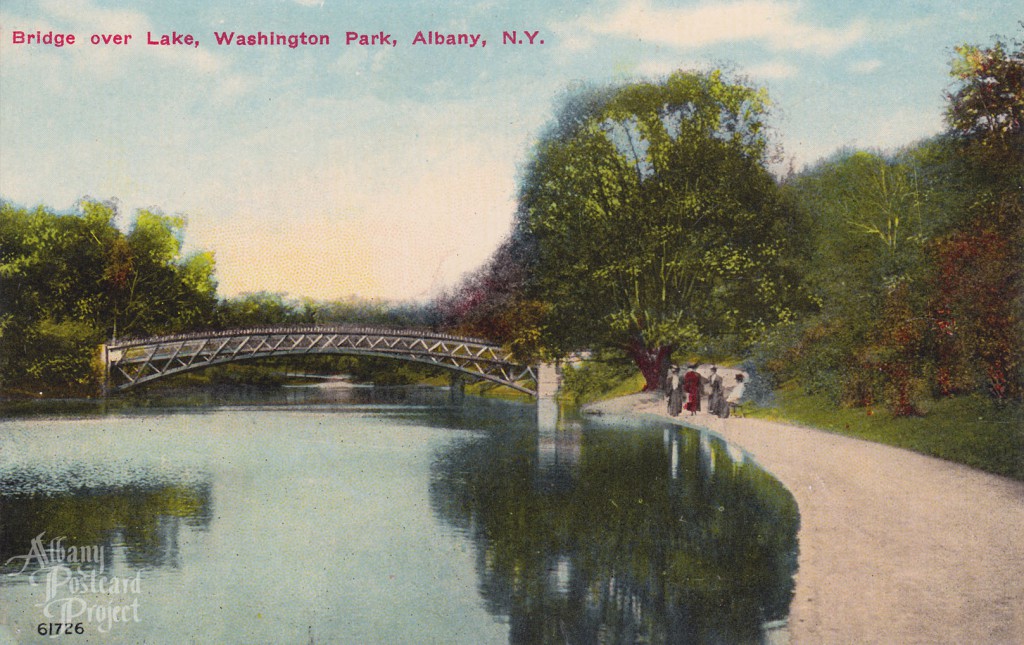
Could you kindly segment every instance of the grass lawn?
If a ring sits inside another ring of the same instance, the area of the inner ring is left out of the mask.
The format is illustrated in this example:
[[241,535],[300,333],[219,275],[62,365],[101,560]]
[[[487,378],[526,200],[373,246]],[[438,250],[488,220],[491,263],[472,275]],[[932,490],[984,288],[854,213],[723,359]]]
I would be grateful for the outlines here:
[[605,400],[636,393],[642,391],[645,385],[645,380],[642,374],[638,373],[631,377],[620,382],[611,389],[604,392],[592,400]]
[[921,453],[960,463],[992,473],[1024,481],[1024,409],[1019,405],[1008,404],[997,407],[991,400],[973,396],[928,401],[922,417],[893,417],[886,409],[870,408],[836,408],[823,398],[802,393],[796,388],[787,387],[777,392],[775,407],[750,410],[749,416],[795,423],[912,450]]

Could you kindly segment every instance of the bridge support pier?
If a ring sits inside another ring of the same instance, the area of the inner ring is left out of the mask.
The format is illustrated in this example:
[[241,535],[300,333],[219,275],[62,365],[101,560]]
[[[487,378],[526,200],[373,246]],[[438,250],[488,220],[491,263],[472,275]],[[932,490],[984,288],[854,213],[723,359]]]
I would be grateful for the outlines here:
[[560,389],[562,377],[561,370],[561,366],[556,362],[552,363],[541,363],[538,368],[537,377],[537,399],[555,399]]
[[110,394],[111,384],[111,376],[110,359],[108,345],[104,343],[99,346],[98,353],[98,359],[100,362],[100,367],[93,372],[98,377],[101,397],[105,398]]
[[552,397],[537,399],[537,416],[538,430],[542,433],[553,433],[558,429],[559,415],[559,403]]
[[465,397],[465,382],[461,374],[456,372],[450,372],[449,402],[453,404],[461,404]]

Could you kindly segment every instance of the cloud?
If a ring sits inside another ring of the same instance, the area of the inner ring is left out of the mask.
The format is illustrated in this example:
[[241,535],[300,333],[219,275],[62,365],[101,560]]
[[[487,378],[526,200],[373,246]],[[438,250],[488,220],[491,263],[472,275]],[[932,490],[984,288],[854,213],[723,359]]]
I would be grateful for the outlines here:
[[877,70],[882,67],[882,62],[877,59],[867,60],[854,62],[849,65],[849,71],[859,74],[868,74]]
[[149,29],[149,22],[145,15],[136,11],[101,8],[86,0],[68,0],[64,1],[46,0],[40,3],[44,12],[53,18],[65,24],[72,25],[80,29],[101,29],[107,33],[134,33],[141,29]]
[[795,76],[800,72],[795,66],[783,61],[770,61],[752,66],[746,69],[747,73],[754,78],[767,79],[777,79],[790,78]]
[[583,19],[580,23],[582,29],[599,35],[612,36],[689,49],[729,42],[758,41],[777,51],[808,51],[823,55],[832,55],[863,39],[866,34],[866,27],[862,20],[841,28],[830,28],[812,25],[800,19],[797,5],[773,0],[741,0],[737,2],[709,4],[688,8],[655,8],[646,0],[627,0],[622,6],[611,14],[599,19]]
[[672,59],[652,59],[641,62],[634,69],[635,73],[647,78],[658,78],[666,76],[678,70],[703,70],[714,66],[709,62],[702,62],[694,60],[683,60],[676,58]]

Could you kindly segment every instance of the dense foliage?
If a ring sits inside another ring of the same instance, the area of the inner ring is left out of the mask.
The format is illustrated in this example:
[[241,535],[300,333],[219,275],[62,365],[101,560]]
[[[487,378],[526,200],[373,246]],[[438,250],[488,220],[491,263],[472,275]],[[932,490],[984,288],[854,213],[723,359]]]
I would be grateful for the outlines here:
[[458,334],[489,339],[507,345],[521,357],[531,359],[546,355],[553,357],[541,343],[541,330],[549,305],[532,297],[527,290],[536,265],[536,249],[532,239],[516,230],[512,236],[501,245],[483,267],[466,277],[458,288],[437,298],[430,306],[436,324]]
[[0,206],[0,293],[4,299],[0,321],[0,381],[5,389],[39,391],[50,393],[86,393],[94,387],[98,344],[113,336],[147,335],[199,328],[213,321],[217,304],[213,256],[209,252],[182,256],[183,219],[144,210],[137,212],[126,234],[115,225],[116,207],[110,203],[83,201],[74,213],[58,214],[41,207],[30,211],[5,203]]
[[960,47],[952,72],[958,83],[949,96],[949,132],[891,156],[862,152],[845,152],[794,178],[786,187],[799,207],[811,214],[815,223],[813,253],[808,260],[807,280],[821,307],[789,332],[797,335],[779,343],[775,367],[781,377],[797,379],[808,391],[824,393],[836,401],[854,405],[886,404],[898,415],[916,414],[921,398],[983,392],[1000,402],[1022,398],[1022,250],[1024,246],[1024,134],[1020,123],[1024,59],[1019,42],[1015,52],[998,42],[993,48]]

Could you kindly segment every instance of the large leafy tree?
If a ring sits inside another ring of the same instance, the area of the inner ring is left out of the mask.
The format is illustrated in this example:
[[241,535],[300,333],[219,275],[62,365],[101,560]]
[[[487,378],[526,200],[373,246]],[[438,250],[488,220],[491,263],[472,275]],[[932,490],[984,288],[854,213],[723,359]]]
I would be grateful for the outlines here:
[[541,330],[543,344],[554,354],[582,348],[617,347],[625,351],[644,373],[647,389],[655,389],[674,349],[691,352],[726,339],[736,347],[791,316],[797,279],[791,259],[794,245],[804,239],[803,227],[780,198],[777,184],[765,167],[770,148],[766,130],[768,103],[764,91],[726,79],[718,71],[704,74],[677,72],[661,82],[632,83],[618,87],[582,91],[567,100],[525,171],[520,190],[519,228],[534,241],[536,255],[530,289],[537,299],[549,304]]

